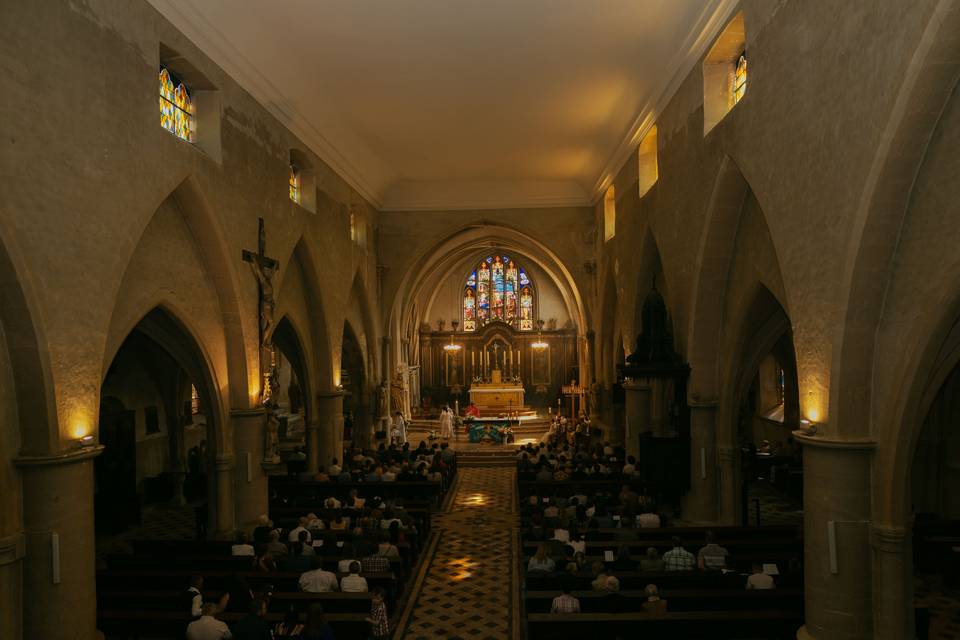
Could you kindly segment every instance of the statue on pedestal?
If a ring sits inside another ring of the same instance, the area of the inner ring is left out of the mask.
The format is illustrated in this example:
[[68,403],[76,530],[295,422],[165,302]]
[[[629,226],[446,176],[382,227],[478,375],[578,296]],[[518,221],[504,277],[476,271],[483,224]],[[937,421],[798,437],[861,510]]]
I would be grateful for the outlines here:
[[279,428],[279,420],[273,407],[267,407],[266,418],[266,427],[264,449],[264,462],[276,463],[280,461],[278,432]]

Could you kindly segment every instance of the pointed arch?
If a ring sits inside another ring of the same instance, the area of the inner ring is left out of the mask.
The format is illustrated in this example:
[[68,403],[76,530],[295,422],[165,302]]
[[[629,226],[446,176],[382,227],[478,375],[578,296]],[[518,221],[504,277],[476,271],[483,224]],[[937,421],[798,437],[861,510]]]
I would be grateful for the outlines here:
[[728,276],[735,248],[735,241],[740,217],[749,189],[746,180],[731,157],[724,157],[715,180],[708,206],[705,223],[700,238],[695,265],[695,277],[691,297],[687,341],[687,359],[691,366],[690,393],[691,397],[716,398],[719,391],[719,346]]
[[897,244],[916,180],[931,139],[943,112],[960,79],[960,66],[955,53],[956,35],[960,30],[960,0],[939,0],[909,63],[892,110],[885,126],[854,216],[841,288],[841,325],[833,353],[834,382],[831,386],[830,405],[833,409],[834,421],[841,428],[871,430],[873,420],[871,387],[875,353],[875,336],[881,317]]
[[[19,421],[21,455],[46,455],[60,448],[60,428],[58,424],[53,382],[47,348],[42,325],[34,310],[38,308],[29,279],[20,277],[24,270],[18,267],[22,262],[14,249],[4,238],[0,238],[0,319],[11,364],[16,392],[17,413]],[[87,433],[67,433],[68,436],[79,437]],[[91,419],[85,428],[92,429],[93,423]],[[29,416],[29,429],[25,421],[25,416]]]
[[305,237],[301,237],[296,244],[293,253],[294,258],[300,263],[305,280],[307,308],[310,314],[310,333],[312,337],[313,352],[311,360],[313,364],[315,375],[313,379],[318,387],[312,391],[333,389],[337,384],[336,379],[339,375],[334,362],[329,327],[318,277],[317,263],[313,250]]

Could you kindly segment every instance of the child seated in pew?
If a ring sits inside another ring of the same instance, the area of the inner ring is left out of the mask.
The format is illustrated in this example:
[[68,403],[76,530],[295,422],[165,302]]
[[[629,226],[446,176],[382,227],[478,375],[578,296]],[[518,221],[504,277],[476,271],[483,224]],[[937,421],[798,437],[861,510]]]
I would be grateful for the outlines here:
[[656,616],[664,615],[667,611],[667,601],[660,598],[658,587],[653,584],[649,584],[644,588],[646,599],[641,606],[641,610],[646,613]]

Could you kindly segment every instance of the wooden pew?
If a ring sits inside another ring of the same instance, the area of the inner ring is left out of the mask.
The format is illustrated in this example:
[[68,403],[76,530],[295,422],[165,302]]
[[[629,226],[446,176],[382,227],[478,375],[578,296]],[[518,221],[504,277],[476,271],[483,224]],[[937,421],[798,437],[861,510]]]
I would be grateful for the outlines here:
[[[131,610],[110,610],[104,609],[97,612],[97,626],[110,640],[124,638],[183,639],[186,626],[192,621],[189,612],[170,612]],[[364,640],[368,637],[369,625],[365,621],[369,613],[330,613],[325,615],[338,640]],[[233,613],[223,613],[217,617],[228,624],[244,618],[245,614]],[[269,613],[265,618],[272,624],[283,621],[284,613]]]
[[733,611],[669,612],[660,618],[640,613],[592,613],[564,614],[534,613],[528,615],[528,640],[580,640],[584,638],[623,639],[644,638],[682,638],[686,640],[708,639],[713,640],[736,639],[794,640],[797,630],[803,624],[803,614],[795,610]]
[[[744,589],[745,576],[739,588],[713,589],[660,589],[660,597],[668,601],[668,610],[672,612],[684,611],[771,610],[804,610],[803,590],[798,588],[777,589],[765,591],[749,591]],[[646,593],[641,590],[622,590],[617,593],[617,603],[611,602],[610,594],[596,591],[577,590],[570,594],[580,599],[581,611],[585,613],[624,612],[640,612],[642,603],[646,601]],[[527,613],[549,613],[553,599],[562,593],[556,590],[542,591],[527,591],[525,598]]]
[[[676,589],[744,589],[747,578],[746,574],[734,572],[730,573],[692,571],[688,572],[647,572],[632,570],[614,570],[613,573],[619,581],[621,590],[643,590],[647,584],[656,584],[661,590]],[[526,574],[525,583],[528,591],[555,591],[558,586],[561,574]],[[573,590],[590,590],[594,576],[587,571],[567,576],[563,579],[568,580]]]
[[[184,605],[184,589],[168,590],[125,588],[123,589],[102,589],[97,592],[98,609],[118,611],[123,610],[160,611],[179,611]],[[306,611],[313,602],[320,602],[327,613],[347,613],[370,612],[371,593],[346,593],[340,592],[318,593],[290,592],[275,592],[270,596],[269,612],[284,613],[291,607],[300,612]],[[216,602],[223,593],[205,589],[203,596],[206,601]]]

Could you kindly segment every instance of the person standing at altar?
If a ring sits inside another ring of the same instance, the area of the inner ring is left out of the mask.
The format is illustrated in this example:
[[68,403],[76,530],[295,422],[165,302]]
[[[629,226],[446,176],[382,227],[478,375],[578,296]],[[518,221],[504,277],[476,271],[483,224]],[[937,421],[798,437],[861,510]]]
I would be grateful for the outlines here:
[[452,437],[453,423],[453,414],[448,404],[444,408],[439,417],[439,428],[441,437],[448,440]]

